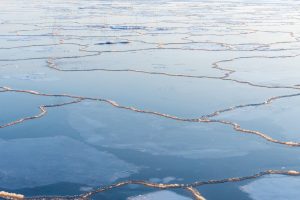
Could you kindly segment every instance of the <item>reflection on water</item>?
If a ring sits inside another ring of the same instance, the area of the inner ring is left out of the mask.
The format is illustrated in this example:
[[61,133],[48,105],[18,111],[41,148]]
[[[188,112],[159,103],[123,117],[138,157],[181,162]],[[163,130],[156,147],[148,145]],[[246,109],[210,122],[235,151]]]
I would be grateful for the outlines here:
[[105,184],[113,182],[121,178],[127,177],[131,174],[137,172],[137,167],[119,159],[115,156],[109,153],[97,151],[96,149],[76,140],[63,136],[53,137],[17,139],[7,141],[3,140],[0,141],[1,153],[1,157],[5,159],[0,163],[1,173],[1,177],[0,184],[9,189],[17,189],[25,186],[29,188],[44,185],[48,185],[60,182],[67,182],[84,184],[94,186],[101,184]]
[[5,9],[0,10],[0,158],[0,196],[7,199],[42,198],[71,199],[165,199],[242,199],[297,199],[300,193],[295,189],[299,184],[299,153],[298,101],[300,94],[298,65],[300,42],[300,3],[292,0],[248,1],[172,1],[164,0],[142,1],[106,1],[98,0],[84,1],[72,0],[63,2],[58,0],[47,2],[36,0],[29,2],[22,0],[2,0],[0,6]]

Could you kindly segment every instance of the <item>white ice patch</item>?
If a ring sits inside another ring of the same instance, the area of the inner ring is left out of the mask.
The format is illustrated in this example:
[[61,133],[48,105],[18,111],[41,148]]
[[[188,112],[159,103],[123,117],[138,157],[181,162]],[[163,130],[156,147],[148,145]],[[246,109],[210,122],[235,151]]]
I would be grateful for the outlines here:
[[159,192],[154,192],[143,195],[140,195],[132,197],[127,198],[127,200],[190,200],[192,199],[181,195],[176,194],[175,192],[167,191],[157,191]]
[[93,190],[93,187],[91,187],[83,186],[82,188],[81,186],[79,190],[83,192],[87,192]]
[[273,199],[280,200],[298,200],[300,195],[300,177],[295,177],[280,175],[272,175],[267,177],[256,180],[247,185],[241,187],[241,190],[249,194],[250,198],[254,200],[275,200]]

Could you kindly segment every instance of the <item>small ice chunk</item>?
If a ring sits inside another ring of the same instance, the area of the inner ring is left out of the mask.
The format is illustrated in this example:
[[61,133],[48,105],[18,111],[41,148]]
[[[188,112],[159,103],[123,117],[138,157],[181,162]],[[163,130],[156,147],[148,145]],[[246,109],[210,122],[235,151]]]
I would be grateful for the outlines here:
[[127,200],[190,200],[192,199],[181,195],[179,195],[174,192],[163,190],[165,191],[162,191],[154,192],[142,195],[140,195],[132,197],[127,198]]
[[82,187],[81,186],[79,190],[83,192],[87,192],[93,190],[93,187],[83,186]]

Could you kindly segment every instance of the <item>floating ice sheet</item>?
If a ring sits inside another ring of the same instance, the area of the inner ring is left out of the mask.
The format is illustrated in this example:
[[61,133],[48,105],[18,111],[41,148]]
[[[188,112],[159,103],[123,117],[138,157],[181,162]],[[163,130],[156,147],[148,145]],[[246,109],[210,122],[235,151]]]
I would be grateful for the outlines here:
[[299,177],[290,177],[279,175],[273,175],[263,178],[261,178],[241,187],[241,190],[247,193],[251,199],[256,200],[275,200],[273,199],[280,200],[295,200],[299,199],[300,193],[299,189],[300,185],[300,181]]
[[0,188],[15,189],[42,186],[57,183],[66,182],[84,184],[94,186],[111,183],[121,178],[129,177],[133,173],[137,172],[137,167],[122,160],[109,153],[99,151],[94,148],[73,139],[62,136],[47,138],[4,140],[0,140],[0,157],[3,158],[0,163]]

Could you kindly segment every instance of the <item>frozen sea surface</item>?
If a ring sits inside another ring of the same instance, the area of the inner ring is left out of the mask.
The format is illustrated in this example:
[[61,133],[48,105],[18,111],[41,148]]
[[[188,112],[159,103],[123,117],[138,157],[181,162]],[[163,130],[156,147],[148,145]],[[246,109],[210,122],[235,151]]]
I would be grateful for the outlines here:
[[[300,110],[300,2],[295,0],[239,0],[223,1],[201,0],[153,0],[149,1],[131,0],[91,0],[87,1],[73,0],[28,1],[22,0],[0,0],[0,191],[12,192],[31,197],[40,196],[51,199],[53,195],[60,196],[84,194],[93,199],[134,200],[183,200],[204,198],[209,200],[228,199],[248,200],[299,199],[300,177],[289,175],[300,175],[300,131],[298,114]],[[219,184],[207,184],[203,181],[223,179]],[[249,177],[246,179],[229,179],[234,177]]]

